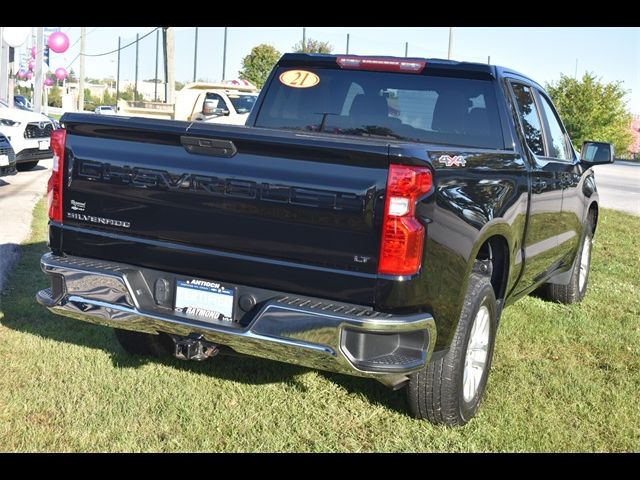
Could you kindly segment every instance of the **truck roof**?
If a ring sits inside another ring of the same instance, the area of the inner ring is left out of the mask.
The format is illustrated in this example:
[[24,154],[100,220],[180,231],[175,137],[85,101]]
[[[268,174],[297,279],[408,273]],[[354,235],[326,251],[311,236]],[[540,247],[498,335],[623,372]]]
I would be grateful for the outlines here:
[[181,91],[186,90],[220,90],[242,92],[255,93],[259,90],[254,86],[243,86],[235,84],[218,82],[217,83],[201,82],[194,82],[185,85]]
[[343,57],[364,58],[397,61],[417,61],[426,62],[427,68],[431,71],[435,69],[449,72],[455,75],[455,72],[461,72],[470,73],[475,76],[480,76],[496,78],[504,73],[508,73],[518,75],[539,86],[536,82],[532,80],[527,76],[512,69],[496,65],[474,62],[459,61],[436,58],[414,57],[380,56],[369,56],[351,55],[304,53],[285,53],[277,63],[282,66],[286,66],[289,64],[294,64],[299,66],[306,63],[310,65],[320,65],[332,68],[338,68],[336,61],[338,57]]

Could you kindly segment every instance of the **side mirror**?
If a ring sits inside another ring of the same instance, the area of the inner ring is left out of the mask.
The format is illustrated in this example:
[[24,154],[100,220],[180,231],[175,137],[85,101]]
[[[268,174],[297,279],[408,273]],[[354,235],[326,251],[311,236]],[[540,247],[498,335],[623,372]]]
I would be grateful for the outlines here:
[[581,161],[590,165],[606,164],[614,162],[614,148],[612,144],[603,142],[597,142],[587,141],[583,143],[581,154]]
[[207,100],[204,101],[202,113],[205,115],[213,115],[218,103],[217,101],[207,99]]
[[226,109],[222,108],[218,108],[214,109],[214,114],[217,115],[224,116],[228,116],[230,113],[230,111]]

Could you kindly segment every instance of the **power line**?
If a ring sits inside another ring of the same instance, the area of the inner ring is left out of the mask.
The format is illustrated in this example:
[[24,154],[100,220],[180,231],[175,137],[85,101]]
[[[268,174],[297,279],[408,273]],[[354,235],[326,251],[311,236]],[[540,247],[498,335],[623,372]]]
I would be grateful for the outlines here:
[[104,56],[118,52],[119,50],[123,50],[128,47],[135,44],[141,40],[148,36],[157,30],[161,28],[162,27],[157,27],[152,30],[138,39],[137,39],[126,45],[114,50],[107,52],[99,54],[83,54],[83,56],[87,57],[97,57]]

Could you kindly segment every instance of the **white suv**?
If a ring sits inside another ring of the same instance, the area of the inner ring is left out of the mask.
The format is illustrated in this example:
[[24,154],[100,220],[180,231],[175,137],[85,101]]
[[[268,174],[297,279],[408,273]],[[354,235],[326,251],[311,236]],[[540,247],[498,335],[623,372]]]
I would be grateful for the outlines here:
[[97,106],[94,111],[96,114],[107,115],[116,115],[116,113],[113,107],[111,106]]
[[29,170],[35,167],[39,160],[53,157],[50,147],[50,136],[55,127],[50,118],[41,114],[9,107],[5,102],[0,101],[0,133],[8,138],[15,153],[16,159],[16,166],[19,171]]

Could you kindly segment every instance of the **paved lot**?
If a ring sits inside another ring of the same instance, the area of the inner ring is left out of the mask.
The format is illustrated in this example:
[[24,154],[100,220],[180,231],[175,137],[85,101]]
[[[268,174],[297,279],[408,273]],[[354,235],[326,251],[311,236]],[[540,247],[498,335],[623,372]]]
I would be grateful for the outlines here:
[[635,214],[640,216],[640,163],[620,161],[609,165],[603,165],[594,167],[597,186],[600,197],[601,206],[605,208],[611,208]]
[[49,177],[52,160],[39,161],[37,168],[27,172],[19,172],[16,176],[0,177],[0,291],[2,291],[5,277],[9,269],[17,259],[19,254],[19,244],[29,236],[33,208],[37,202],[46,191],[46,185]]

